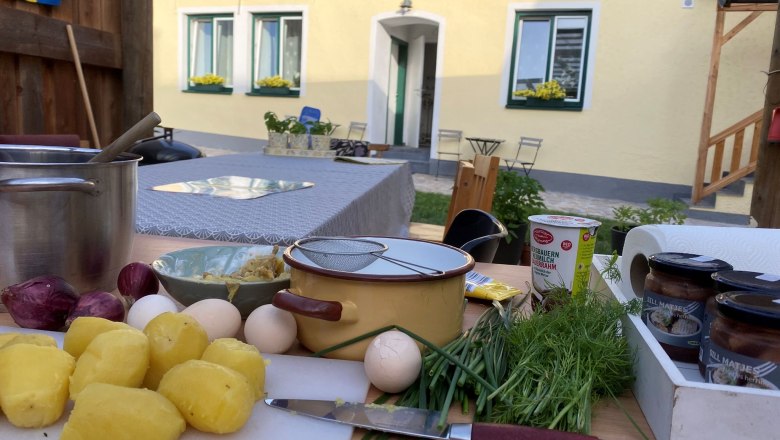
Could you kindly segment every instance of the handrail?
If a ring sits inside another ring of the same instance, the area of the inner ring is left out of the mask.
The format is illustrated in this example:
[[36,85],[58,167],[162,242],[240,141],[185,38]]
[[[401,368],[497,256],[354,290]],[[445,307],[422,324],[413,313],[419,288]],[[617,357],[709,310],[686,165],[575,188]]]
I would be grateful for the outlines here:
[[[758,148],[764,110],[760,110],[709,138],[706,144],[707,153],[703,157],[709,157],[710,148],[715,148],[711,163],[708,159],[697,164],[697,175],[691,198],[694,205],[705,197],[718,191],[755,171],[757,162]],[[752,124],[753,130],[749,157],[746,164],[742,165],[743,143],[745,132]],[[730,162],[727,175],[723,176],[726,141],[733,137],[735,141],[731,142]],[[709,164],[710,171],[710,183],[704,183],[704,176]]]

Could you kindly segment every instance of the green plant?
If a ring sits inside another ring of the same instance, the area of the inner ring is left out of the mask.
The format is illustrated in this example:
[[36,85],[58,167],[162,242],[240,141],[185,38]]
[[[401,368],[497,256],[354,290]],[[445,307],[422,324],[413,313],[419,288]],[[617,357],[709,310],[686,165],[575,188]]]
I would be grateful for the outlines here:
[[618,230],[625,232],[636,226],[654,224],[683,224],[687,217],[684,212],[687,207],[683,202],[662,198],[647,199],[648,208],[642,208],[625,205],[618,206],[613,208],[613,214],[617,223],[614,227]]
[[293,86],[292,81],[285,79],[278,75],[274,76],[266,77],[256,81],[255,84],[259,87],[281,88],[286,87],[288,88]]
[[284,119],[279,119],[275,113],[271,111],[269,111],[264,114],[265,125],[269,132],[279,133],[283,133],[289,130],[292,122],[292,118]]
[[492,214],[510,230],[510,234],[506,238],[507,242],[511,242],[512,238],[517,238],[516,234],[512,231],[522,224],[527,223],[527,216],[541,212],[546,207],[540,193],[545,190],[536,179],[507,170],[499,170],[492,207]]
[[315,121],[311,124],[310,133],[313,135],[327,135],[331,133],[333,129],[333,125],[330,121],[326,122],[319,121]]
[[198,85],[221,85],[225,83],[225,78],[221,76],[212,73],[208,73],[202,76],[194,76],[189,79],[193,84]]
[[562,99],[566,97],[566,93],[565,91],[556,80],[551,80],[534,87],[534,89],[527,89],[515,91],[512,95],[523,97],[531,97],[545,100],[558,99]]
[[290,134],[306,134],[307,132],[306,125],[295,118],[291,118],[291,121],[289,129]]

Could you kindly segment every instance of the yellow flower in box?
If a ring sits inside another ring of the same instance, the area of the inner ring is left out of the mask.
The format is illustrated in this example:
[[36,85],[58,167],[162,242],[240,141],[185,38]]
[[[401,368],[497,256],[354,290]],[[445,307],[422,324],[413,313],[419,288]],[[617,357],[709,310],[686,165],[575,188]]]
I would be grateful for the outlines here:
[[287,87],[288,88],[293,86],[292,81],[285,79],[278,75],[274,76],[266,77],[256,81],[256,85],[260,87],[264,87],[279,88]]
[[219,75],[212,73],[208,73],[202,76],[195,76],[190,78],[191,82],[196,85],[221,85],[225,83],[225,78]]
[[552,81],[545,82],[535,87],[535,90],[528,89],[515,91],[512,95],[523,97],[531,97],[544,100],[563,99],[567,96],[565,91],[556,80],[550,80]]

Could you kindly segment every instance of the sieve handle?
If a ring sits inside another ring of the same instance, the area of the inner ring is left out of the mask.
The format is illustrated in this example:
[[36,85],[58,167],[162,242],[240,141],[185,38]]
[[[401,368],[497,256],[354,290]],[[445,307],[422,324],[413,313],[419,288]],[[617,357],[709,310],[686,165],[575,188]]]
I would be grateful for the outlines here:
[[283,289],[275,294],[271,303],[276,307],[297,314],[307,317],[329,321],[336,321],[344,323],[349,323],[357,321],[357,308],[355,304],[351,302],[328,301],[316,299],[296,294],[287,289]]

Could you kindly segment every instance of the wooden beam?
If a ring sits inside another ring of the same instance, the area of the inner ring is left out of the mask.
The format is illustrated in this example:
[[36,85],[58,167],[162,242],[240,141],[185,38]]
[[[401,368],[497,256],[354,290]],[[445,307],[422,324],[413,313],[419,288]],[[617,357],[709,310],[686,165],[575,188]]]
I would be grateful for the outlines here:
[[[68,22],[47,17],[33,13],[4,6],[0,6],[0,52],[54,59],[68,61],[72,60],[65,28]],[[122,49],[119,35],[86,27],[74,25],[73,29],[75,37],[79,43],[79,53],[83,64],[119,69],[122,69]]]
[[702,191],[707,162],[707,156],[710,143],[710,136],[712,125],[713,113],[719,68],[719,64],[721,53],[721,44],[724,28],[725,16],[722,8],[718,8],[716,15],[716,19],[711,52],[710,65],[701,130],[697,159],[697,164],[691,200],[694,204],[698,203],[702,197]]
[[[153,40],[153,29],[151,17],[153,16],[153,0],[121,0],[122,63],[124,67],[122,81],[124,98],[122,113],[122,132],[127,130],[153,111]],[[147,136],[151,137],[153,133],[150,131]]]
[[718,9],[727,12],[740,12],[763,11],[778,11],[778,2],[772,3],[758,3],[746,4],[748,3],[736,4],[732,3],[731,5],[725,8],[718,7]]
[[753,12],[732,28],[729,32],[724,35],[722,40],[722,44],[726,45],[725,44],[736,35],[743,29],[760,16],[762,12],[758,11],[757,12]]
[[774,108],[780,106],[780,11],[778,11],[776,19],[774,36],[768,71],[770,72],[767,83],[763,124],[761,132],[756,171],[756,177],[751,206],[751,214],[757,222],[759,227],[770,228],[780,228],[780,178],[780,145],[767,143],[767,136]]

